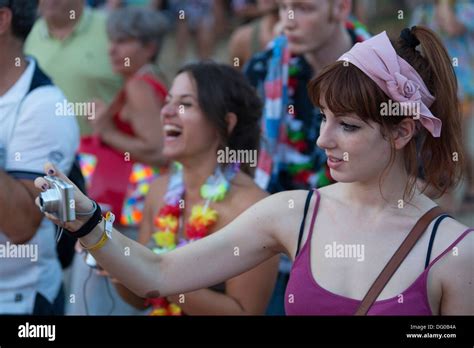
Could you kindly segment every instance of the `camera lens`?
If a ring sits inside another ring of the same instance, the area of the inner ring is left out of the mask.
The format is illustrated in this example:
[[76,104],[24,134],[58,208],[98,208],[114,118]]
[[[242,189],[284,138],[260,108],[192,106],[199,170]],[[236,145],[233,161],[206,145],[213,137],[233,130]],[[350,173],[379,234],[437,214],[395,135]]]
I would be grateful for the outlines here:
[[40,192],[40,197],[39,197],[41,209],[42,212],[47,212],[53,214],[57,214],[59,209],[59,205],[61,197],[57,189],[53,188],[41,193]]

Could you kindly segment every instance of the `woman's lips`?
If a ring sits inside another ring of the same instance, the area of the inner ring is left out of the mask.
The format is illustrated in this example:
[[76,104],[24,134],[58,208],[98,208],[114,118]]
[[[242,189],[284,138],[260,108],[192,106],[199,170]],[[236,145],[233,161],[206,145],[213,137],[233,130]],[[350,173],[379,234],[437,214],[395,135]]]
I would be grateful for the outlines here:
[[165,138],[165,142],[169,142],[176,141],[182,134],[182,128],[176,125],[170,124],[166,124],[164,125],[163,126],[163,130]]
[[338,158],[332,156],[328,156],[327,163],[328,167],[331,169],[336,169],[340,167],[344,162],[342,159],[338,159]]

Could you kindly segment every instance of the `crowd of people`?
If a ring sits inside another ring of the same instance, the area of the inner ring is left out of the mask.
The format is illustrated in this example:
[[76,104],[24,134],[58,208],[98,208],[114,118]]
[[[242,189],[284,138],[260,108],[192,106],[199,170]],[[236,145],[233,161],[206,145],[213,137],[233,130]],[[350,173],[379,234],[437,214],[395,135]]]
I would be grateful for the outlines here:
[[[327,0],[124,0],[120,1],[48,0],[0,0],[0,314],[69,315],[403,315],[474,314],[472,263],[474,257],[472,219],[474,208],[474,4],[472,0],[420,2],[410,13],[409,26],[399,34],[375,33],[361,22],[371,15],[366,1]],[[365,296],[394,254],[401,260],[374,296]],[[159,65],[165,53],[181,66],[176,72]],[[224,41],[227,55],[218,62],[211,60]],[[168,36],[176,38],[173,52],[162,52]],[[194,49],[196,59],[190,62],[187,50]],[[63,218],[73,209],[75,219]],[[415,243],[405,245],[416,234]]]

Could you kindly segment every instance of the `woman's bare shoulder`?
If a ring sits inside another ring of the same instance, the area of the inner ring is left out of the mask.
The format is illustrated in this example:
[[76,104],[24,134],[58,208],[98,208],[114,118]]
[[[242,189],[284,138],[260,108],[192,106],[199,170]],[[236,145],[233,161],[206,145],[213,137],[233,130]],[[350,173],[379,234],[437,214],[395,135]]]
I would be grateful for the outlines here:
[[126,83],[125,88],[126,94],[127,104],[137,107],[149,107],[155,105],[157,101],[156,94],[153,88],[150,83],[140,78],[133,78]]
[[267,197],[269,194],[256,185],[252,178],[247,174],[242,172],[238,172],[235,177],[233,181],[232,190],[233,201],[238,203],[239,202],[243,205],[252,205],[257,202]]
[[147,195],[147,196],[151,195],[154,199],[158,199],[162,198],[165,194],[167,190],[169,175],[170,174],[164,173],[158,176],[150,185],[149,191]]
[[318,193],[322,196],[327,199],[340,199],[341,185],[340,183],[334,183],[317,189]]
[[137,89],[140,91],[148,90],[152,90],[151,86],[148,82],[141,78],[136,78],[131,79],[126,82],[125,87],[127,93],[133,93],[137,91]]
[[[438,255],[451,246],[456,240],[462,236],[465,231],[469,230],[469,227],[454,219],[450,218],[445,218],[440,224],[436,235],[436,239],[433,247],[434,255]],[[454,246],[450,256],[457,256],[453,259],[459,260],[465,258],[473,259],[474,254],[474,231],[469,233],[460,241]]]
[[[440,222],[436,236],[438,243],[443,250],[456,240],[464,232],[469,229],[469,227],[456,219],[455,216],[446,213],[449,217],[444,219]],[[419,196],[423,203],[419,204],[425,212],[430,208],[438,205],[437,203],[423,194]],[[443,207],[440,208],[443,209]]]
[[[469,233],[455,245],[453,244],[470,228],[453,217],[450,216],[440,221],[436,234],[433,240],[431,262],[444,252],[447,251],[443,257],[437,262],[434,268],[439,273],[444,284],[451,282],[464,271],[473,272],[469,269],[474,261],[474,233]],[[419,196],[420,202],[419,207],[421,206],[425,212],[438,204],[423,194]],[[427,229],[431,239],[434,225],[438,218],[435,218]]]
[[266,204],[274,205],[274,209],[286,209],[293,206],[302,199],[304,200],[308,191],[302,190],[284,191],[274,194],[270,194],[259,187],[249,175],[239,172],[236,176],[235,180],[233,201],[238,201],[243,205],[250,206],[264,199],[265,199]]
[[[444,219],[440,225],[434,241],[432,259],[433,260],[447,250],[443,257],[433,266],[433,271],[438,275],[442,285],[443,297],[442,311],[446,313],[459,314],[461,313],[473,315],[474,311],[474,306],[472,305],[473,283],[474,245],[474,233],[470,232],[465,235],[462,240],[458,240],[469,228],[465,225],[453,219]],[[455,240],[459,242],[454,245]]]

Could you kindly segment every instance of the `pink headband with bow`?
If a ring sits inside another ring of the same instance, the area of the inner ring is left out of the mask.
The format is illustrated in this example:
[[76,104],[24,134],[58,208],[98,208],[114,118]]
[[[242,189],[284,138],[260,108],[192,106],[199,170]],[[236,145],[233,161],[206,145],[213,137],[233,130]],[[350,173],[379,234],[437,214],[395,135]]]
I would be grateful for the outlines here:
[[402,103],[417,103],[419,106],[419,120],[424,127],[435,137],[439,137],[441,132],[442,122],[432,114],[429,108],[433,103],[435,99],[428,90],[420,75],[416,72],[414,68],[403,59],[397,55],[385,31],[363,42],[355,44],[352,49],[341,56],[338,61],[346,61],[356,66],[380,87],[392,100]]

